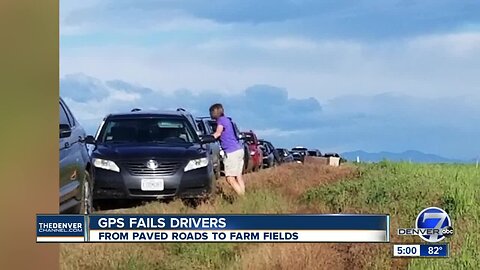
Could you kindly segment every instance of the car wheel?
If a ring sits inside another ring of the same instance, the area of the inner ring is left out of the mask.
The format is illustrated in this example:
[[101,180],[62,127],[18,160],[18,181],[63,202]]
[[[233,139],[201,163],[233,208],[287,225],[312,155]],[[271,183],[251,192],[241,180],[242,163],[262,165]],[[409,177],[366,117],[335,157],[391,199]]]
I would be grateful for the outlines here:
[[93,212],[93,186],[91,182],[91,178],[89,172],[85,170],[85,177],[82,186],[82,195],[80,209],[80,214],[89,214]]

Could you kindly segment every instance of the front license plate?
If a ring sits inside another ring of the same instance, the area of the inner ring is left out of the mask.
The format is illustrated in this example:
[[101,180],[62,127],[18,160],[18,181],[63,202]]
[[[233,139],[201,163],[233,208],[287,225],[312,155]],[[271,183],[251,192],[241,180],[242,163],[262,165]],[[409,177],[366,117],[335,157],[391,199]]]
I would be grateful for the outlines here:
[[141,184],[141,190],[144,191],[160,191],[164,190],[164,183],[163,179],[142,179]]

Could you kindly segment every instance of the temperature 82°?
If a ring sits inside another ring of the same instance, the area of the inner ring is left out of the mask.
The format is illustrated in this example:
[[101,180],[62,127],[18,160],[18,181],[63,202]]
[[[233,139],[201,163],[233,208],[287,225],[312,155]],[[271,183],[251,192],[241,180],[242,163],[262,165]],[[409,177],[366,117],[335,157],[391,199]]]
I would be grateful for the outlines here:
[[429,255],[438,255],[441,253],[439,252],[443,250],[443,247],[441,246],[431,246],[433,247],[428,247],[428,251],[427,251]]

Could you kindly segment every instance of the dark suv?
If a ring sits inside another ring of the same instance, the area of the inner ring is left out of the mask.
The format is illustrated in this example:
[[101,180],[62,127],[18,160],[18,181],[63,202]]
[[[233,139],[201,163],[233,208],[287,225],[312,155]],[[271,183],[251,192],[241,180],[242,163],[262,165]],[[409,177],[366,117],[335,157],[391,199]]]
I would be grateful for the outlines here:
[[308,155],[308,156],[317,157],[321,157],[322,155],[322,153],[317,149],[312,149],[307,151]]
[[261,139],[259,141],[263,151],[263,164],[264,168],[268,168],[277,166],[281,163],[280,156],[271,142]]
[[59,167],[59,182],[60,188],[59,213],[74,213],[87,214],[91,213],[93,208],[92,199],[92,193],[93,181],[90,172],[90,161],[85,143],[85,131],[75,118],[63,100],[60,97],[59,104]]
[[276,148],[276,150],[280,158],[282,164],[283,163],[287,163],[295,161],[293,156],[287,149],[283,148]]
[[215,179],[212,155],[210,151],[210,144],[216,140],[210,135],[199,137],[189,115],[182,110],[159,112],[145,112],[138,110],[129,113],[108,115],[100,126],[96,138],[89,136],[86,141],[95,145],[92,155],[92,161],[95,178],[94,199],[165,199],[177,197],[186,198],[197,198],[209,196],[215,189]]

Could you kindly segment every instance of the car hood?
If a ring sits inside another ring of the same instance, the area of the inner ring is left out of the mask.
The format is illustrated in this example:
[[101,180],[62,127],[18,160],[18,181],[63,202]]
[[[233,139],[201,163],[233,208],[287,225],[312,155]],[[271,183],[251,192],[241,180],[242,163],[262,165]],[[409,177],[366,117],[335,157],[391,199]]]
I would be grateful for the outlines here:
[[178,145],[146,145],[124,144],[119,144],[117,145],[99,145],[95,151],[93,151],[92,157],[96,157],[113,160],[145,159],[153,158],[168,159],[190,159],[204,157],[206,156],[206,150],[197,145],[192,144]]

